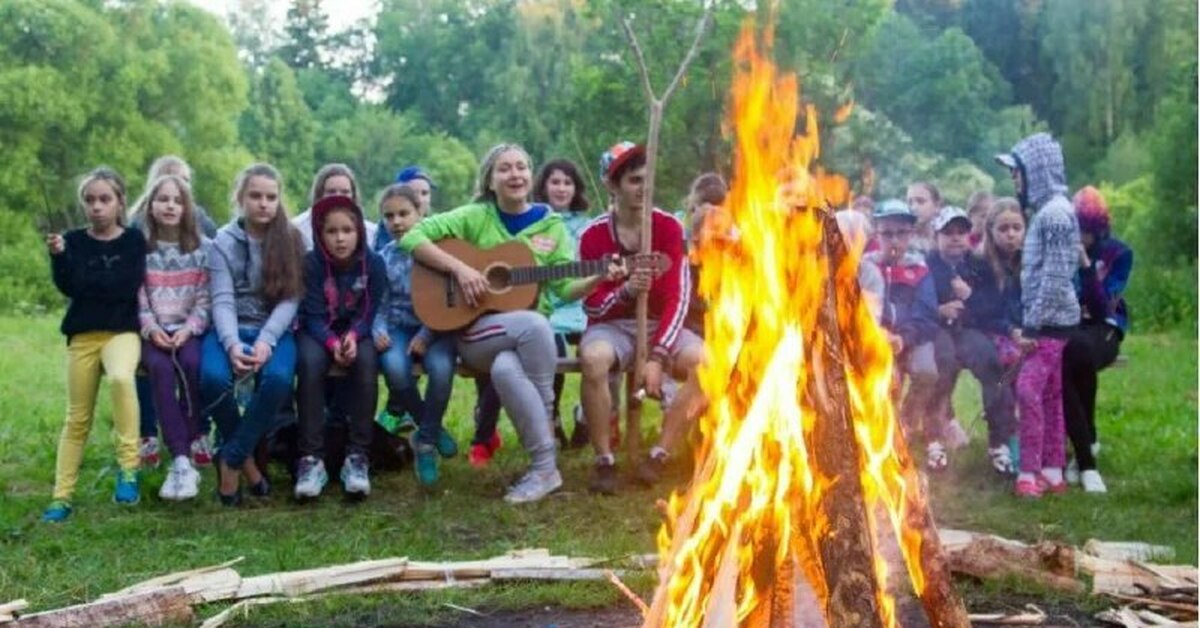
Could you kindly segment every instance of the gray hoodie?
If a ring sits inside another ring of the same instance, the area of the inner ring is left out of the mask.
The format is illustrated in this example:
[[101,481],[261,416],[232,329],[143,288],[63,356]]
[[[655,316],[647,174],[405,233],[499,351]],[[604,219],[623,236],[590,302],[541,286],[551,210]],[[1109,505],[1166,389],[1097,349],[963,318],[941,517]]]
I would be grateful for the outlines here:
[[1044,328],[1060,328],[1078,325],[1080,321],[1080,307],[1072,281],[1079,269],[1080,249],[1080,233],[1073,206],[1066,196],[1067,188],[1061,146],[1047,133],[1038,133],[1022,140],[1013,147],[1011,154],[1020,169],[1025,185],[1022,200],[1031,216],[1023,245],[1021,278],[1023,317],[1023,327],[1031,332]]
[[214,239],[208,260],[212,303],[212,320],[222,346],[228,351],[241,342],[238,335],[238,327],[260,327],[258,338],[274,348],[280,336],[289,331],[296,317],[300,297],[283,301],[270,308],[262,294],[262,242],[248,236],[236,218],[221,228]]

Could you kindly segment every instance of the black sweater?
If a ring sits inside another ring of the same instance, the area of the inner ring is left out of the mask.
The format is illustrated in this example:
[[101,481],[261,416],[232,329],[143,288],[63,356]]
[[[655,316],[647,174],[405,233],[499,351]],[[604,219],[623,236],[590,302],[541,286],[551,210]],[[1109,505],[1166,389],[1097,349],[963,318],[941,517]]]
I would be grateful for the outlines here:
[[55,285],[69,300],[67,310],[60,327],[61,332],[69,338],[76,334],[95,331],[138,332],[138,291],[144,280],[146,252],[146,242],[141,230],[127,228],[118,238],[107,241],[98,240],[88,235],[85,229],[72,230],[64,234],[65,248],[63,253],[51,256],[52,275]]

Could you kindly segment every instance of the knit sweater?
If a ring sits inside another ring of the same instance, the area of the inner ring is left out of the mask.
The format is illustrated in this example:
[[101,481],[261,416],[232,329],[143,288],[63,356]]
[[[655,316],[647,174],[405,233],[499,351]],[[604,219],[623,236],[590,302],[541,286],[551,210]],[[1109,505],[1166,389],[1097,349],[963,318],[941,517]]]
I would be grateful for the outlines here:
[[140,230],[126,228],[121,235],[112,240],[99,240],[90,236],[85,229],[72,230],[64,234],[65,249],[61,254],[51,256],[52,277],[56,287],[70,300],[60,327],[61,332],[69,338],[76,334],[95,331],[138,332],[138,291],[142,283],[146,260],[146,242]]
[[[650,339],[651,357],[667,358],[685,322],[692,290],[690,268],[684,253],[684,233],[682,223],[671,214],[656,208],[651,215],[651,250],[665,255],[669,263],[667,270],[652,280],[648,295],[648,318],[659,321]],[[626,282],[604,280],[584,300],[584,309],[590,324],[609,320],[634,318],[636,299],[626,287]],[[615,253],[626,257],[637,252],[624,249],[617,236],[615,213],[606,213],[591,222],[580,237],[579,256],[582,261],[609,258]]]
[[168,242],[160,240],[157,244],[157,249],[146,254],[146,270],[144,283],[138,294],[140,328],[143,337],[148,338],[154,331],[174,332],[186,326],[194,337],[203,334],[208,327],[210,302],[207,270],[209,241],[205,239],[199,248],[184,254],[177,242]]

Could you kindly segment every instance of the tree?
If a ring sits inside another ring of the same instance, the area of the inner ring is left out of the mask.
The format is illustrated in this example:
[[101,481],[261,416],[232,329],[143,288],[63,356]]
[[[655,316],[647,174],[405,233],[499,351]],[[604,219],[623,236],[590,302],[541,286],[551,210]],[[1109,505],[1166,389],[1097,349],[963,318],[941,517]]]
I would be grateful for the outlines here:
[[291,205],[298,208],[308,204],[308,189],[314,169],[314,157],[316,130],[312,114],[305,102],[293,72],[282,60],[276,58],[269,61],[261,73],[252,79],[251,105],[242,115],[240,124],[241,136],[246,146],[257,158],[272,163],[282,172]]
[[1009,102],[1009,87],[961,29],[951,28],[932,39],[925,38],[912,20],[894,13],[882,25],[869,51],[863,55],[856,67],[856,92],[862,102],[884,114],[914,138],[923,150],[983,162],[991,157],[980,151],[989,128],[995,123],[997,111]]
[[322,6],[322,0],[292,0],[288,9],[284,30],[284,41],[275,53],[294,70],[317,68],[325,68],[327,64],[327,51],[326,47],[330,40],[328,25],[328,16]]

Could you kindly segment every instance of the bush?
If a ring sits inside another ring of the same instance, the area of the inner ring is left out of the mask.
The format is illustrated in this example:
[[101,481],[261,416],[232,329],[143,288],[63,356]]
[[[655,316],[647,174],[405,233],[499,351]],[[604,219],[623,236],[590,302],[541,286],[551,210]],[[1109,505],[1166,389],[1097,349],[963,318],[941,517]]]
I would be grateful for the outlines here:
[[51,282],[48,255],[41,235],[35,226],[31,216],[0,210],[0,312],[20,312],[43,311],[48,308],[62,305],[62,297]]
[[1160,332],[1169,329],[1188,329],[1195,333],[1197,328],[1197,267],[1194,262],[1189,266],[1173,267],[1158,265],[1138,265],[1135,253],[1135,265],[1125,296],[1129,307],[1132,333]]

